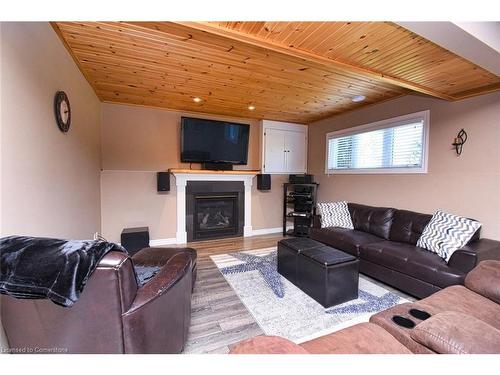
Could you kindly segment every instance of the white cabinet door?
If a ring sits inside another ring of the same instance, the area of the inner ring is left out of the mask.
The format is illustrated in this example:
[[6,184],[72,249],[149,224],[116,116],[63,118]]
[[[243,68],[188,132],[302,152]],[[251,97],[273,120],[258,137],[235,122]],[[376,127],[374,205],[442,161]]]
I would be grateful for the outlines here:
[[285,144],[286,166],[286,173],[305,173],[307,168],[306,163],[306,135],[301,132],[288,131],[284,131],[285,135]]
[[277,173],[282,172],[286,169],[285,158],[285,135],[282,130],[272,129],[267,129],[265,133],[265,137],[264,152],[265,161],[264,165],[265,173]]
[[282,174],[297,173],[306,173],[307,167],[307,126],[303,125],[267,120],[262,120],[262,173]]

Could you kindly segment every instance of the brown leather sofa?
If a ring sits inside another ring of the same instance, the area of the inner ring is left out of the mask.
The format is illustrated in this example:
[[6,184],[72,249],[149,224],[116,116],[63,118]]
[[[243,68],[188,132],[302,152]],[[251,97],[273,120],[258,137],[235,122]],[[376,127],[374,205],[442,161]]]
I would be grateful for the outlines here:
[[479,229],[466,246],[455,252],[447,263],[436,254],[415,246],[425,227],[433,216],[431,215],[392,208],[367,206],[348,202],[348,206],[354,226],[354,230],[334,227],[321,228],[319,216],[314,219],[314,226],[310,231],[310,238],[359,257],[360,263],[360,272],[375,278],[419,298],[423,298],[451,285],[463,284],[466,276],[480,261],[488,259],[500,259],[500,242],[488,239],[480,239]]
[[152,279],[142,286],[137,283],[132,261],[125,253],[111,252],[104,256],[89,280],[78,301],[70,308],[61,307],[48,300],[35,300],[17,299],[1,294],[1,319],[12,352],[26,348],[34,353],[39,352],[60,353],[178,353],[182,351],[186,340],[191,317],[192,255],[188,252],[178,250],[164,261],[162,268]]
[[[482,261],[465,279],[465,286],[457,285],[448,287],[418,302],[401,304],[372,316],[370,322],[358,324],[324,336],[297,345],[283,338],[271,336],[258,336],[239,343],[230,349],[232,354],[404,354],[412,353],[419,354],[439,353],[444,354],[472,354],[489,353],[500,354],[500,261]],[[392,321],[394,314],[412,319],[415,324],[415,328],[403,328]],[[431,317],[425,320],[420,320],[411,316],[410,309],[418,309],[430,313]]]

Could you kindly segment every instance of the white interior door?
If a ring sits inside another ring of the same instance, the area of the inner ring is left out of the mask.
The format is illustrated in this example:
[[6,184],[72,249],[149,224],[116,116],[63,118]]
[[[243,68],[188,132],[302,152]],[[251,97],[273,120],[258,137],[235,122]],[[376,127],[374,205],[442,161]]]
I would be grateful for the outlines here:
[[285,141],[286,169],[287,173],[305,173],[307,168],[306,163],[306,137],[305,133],[289,131],[285,131]]
[[285,136],[283,130],[271,129],[267,129],[265,136],[265,168],[265,173],[277,173],[285,171]]

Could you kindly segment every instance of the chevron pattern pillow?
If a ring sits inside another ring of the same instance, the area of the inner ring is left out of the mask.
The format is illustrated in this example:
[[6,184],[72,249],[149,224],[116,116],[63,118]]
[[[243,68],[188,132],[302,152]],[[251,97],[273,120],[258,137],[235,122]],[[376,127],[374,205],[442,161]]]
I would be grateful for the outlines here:
[[421,236],[417,242],[417,246],[427,249],[437,254],[448,262],[454,252],[467,244],[474,234],[481,226],[480,222],[451,214],[438,210],[424,229]]
[[350,229],[354,228],[350,214],[348,209],[347,202],[341,201],[342,202],[319,203],[317,205],[318,211],[321,216],[321,228],[332,227],[338,227]]

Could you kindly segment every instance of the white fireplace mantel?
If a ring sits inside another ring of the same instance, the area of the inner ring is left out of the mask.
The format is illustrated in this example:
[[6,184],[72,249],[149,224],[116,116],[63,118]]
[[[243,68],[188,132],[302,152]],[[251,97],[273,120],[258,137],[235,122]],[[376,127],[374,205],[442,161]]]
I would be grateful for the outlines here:
[[252,236],[252,214],[251,210],[252,206],[251,201],[252,195],[251,190],[253,179],[259,172],[257,171],[248,171],[244,170],[238,171],[212,171],[198,170],[172,169],[170,171],[175,178],[176,182],[177,221],[176,240],[176,244],[182,244],[187,242],[186,220],[186,186],[188,181],[243,181],[245,190],[244,197],[244,220],[243,235],[246,237]]

